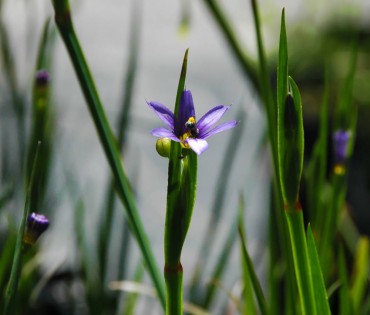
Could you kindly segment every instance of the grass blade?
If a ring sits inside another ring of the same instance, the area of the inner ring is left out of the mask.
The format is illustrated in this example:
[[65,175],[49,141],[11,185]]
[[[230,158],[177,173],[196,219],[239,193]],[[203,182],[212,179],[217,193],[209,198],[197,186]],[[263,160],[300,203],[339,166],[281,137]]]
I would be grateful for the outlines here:
[[99,137],[113,174],[116,181],[116,186],[117,192],[125,208],[130,227],[138,243],[150,275],[157,290],[159,299],[163,307],[165,306],[165,292],[163,279],[154,257],[150,244],[142,223],[131,188],[131,186],[123,168],[120,153],[113,135],[102,104],[86,61],[73,27],[68,1],[60,1],[54,0],[53,3],[55,10],[55,20],[66,46],[75,70],[88,106],[98,133]]
[[259,308],[262,315],[268,315],[268,310],[267,305],[262,289],[258,279],[254,268],[253,263],[248,253],[246,245],[245,232],[244,225],[242,219],[242,214],[239,217],[239,223],[238,228],[239,236],[241,243],[241,248],[242,258],[244,262],[245,266],[245,271],[248,279],[250,279],[253,290],[256,297]]
[[339,295],[339,314],[342,315],[350,315],[354,314],[353,311],[353,305],[352,300],[350,296],[347,266],[344,253],[343,246],[340,246],[339,249],[339,276],[341,283]]
[[[124,151],[127,138],[127,134],[130,124],[130,117],[132,106],[132,96],[134,92],[138,61],[139,51],[140,28],[142,19],[142,5],[141,1],[135,1],[133,4],[131,22],[130,24],[131,28],[130,38],[128,42],[130,43],[130,50],[128,59],[126,64],[127,68],[124,84],[121,110],[118,116],[118,123],[117,142],[120,152]],[[101,279],[104,283],[106,275],[106,265],[108,254],[108,245],[110,244],[112,223],[116,203],[115,184],[114,178],[112,178],[107,190],[104,205],[104,210],[101,216],[101,223],[99,234],[98,245]],[[127,246],[123,247],[124,257],[127,257],[128,244],[130,240],[128,233],[124,232],[125,237],[123,240]],[[120,271],[124,269],[126,264],[121,265]]]
[[[222,163],[218,177],[211,210],[211,217],[207,226],[204,238],[200,247],[199,256],[192,279],[192,283],[190,289],[190,299],[193,301],[197,301],[200,296],[200,274],[207,264],[210,255],[209,255],[213,242],[218,230],[219,223],[222,217],[222,214],[224,209],[225,197],[227,193],[227,188],[229,181],[229,177],[231,173],[231,168],[234,164],[233,162],[236,157],[240,142],[243,139],[241,135],[242,135],[245,123],[240,123],[238,127],[233,129],[230,138],[230,140],[224,154]],[[245,111],[241,110],[237,114],[238,120],[244,122],[246,116]]]
[[316,303],[317,314],[324,315],[330,315],[331,313],[328,301],[328,297],[327,294],[324,280],[316,247],[314,238],[309,224],[307,231],[307,244],[310,262],[312,274],[312,280],[314,292],[314,295]]
[[311,268],[309,263],[307,246],[304,226],[302,209],[294,209],[285,212],[290,234],[294,262],[294,266],[297,279],[302,312],[303,315],[311,315],[316,314],[316,309],[313,288]]
[[219,281],[225,269],[235,242],[237,234],[238,219],[237,218],[231,226],[227,237],[221,251],[220,252],[219,259],[217,259],[217,263],[212,274],[211,278],[211,282],[206,291],[204,299],[201,305],[204,309],[208,309],[214,299],[217,287],[214,283],[215,281]]
[[10,277],[7,288],[5,293],[3,315],[14,314],[15,311],[16,299],[19,279],[21,274],[23,249],[23,238],[25,231],[26,223],[28,215],[30,212],[30,205],[31,191],[33,186],[35,175],[35,168],[38,161],[39,149],[39,145],[35,153],[31,175],[29,185],[27,188],[25,203],[22,219],[19,228],[16,241],[11,272]]
[[364,236],[359,239],[354,259],[354,264],[353,283],[350,292],[353,302],[354,313],[359,314],[363,304],[363,299],[367,290],[369,287],[369,283],[370,267],[369,263],[370,249],[370,245],[369,238]]

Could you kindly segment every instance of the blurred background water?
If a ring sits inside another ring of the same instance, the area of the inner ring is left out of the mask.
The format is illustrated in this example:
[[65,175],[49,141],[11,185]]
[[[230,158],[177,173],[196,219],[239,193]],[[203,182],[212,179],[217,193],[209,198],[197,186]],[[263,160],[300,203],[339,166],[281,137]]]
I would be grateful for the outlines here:
[[[234,105],[223,120],[233,119],[241,109],[246,114],[239,127],[244,129],[234,162],[228,166],[231,171],[220,229],[214,243],[220,245],[236,213],[239,195],[243,192],[246,202],[246,229],[252,257],[264,262],[269,199],[270,164],[265,136],[265,121],[256,93],[245,78],[209,13],[201,1],[141,1],[140,12],[133,13],[134,0],[112,1],[91,0],[73,2],[72,10],[75,27],[111,124],[115,125],[120,108],[129,51],[130,27],[132,18],[140,20],[138,67],[127,147],[123,155],[123,162],[128,175],[135,184],[139,210],[159,264],[163,266],[163,228],[165,217],[167,174],[167,162],[155,152],[155,139],[150,134],[150,129],[163,125],[145,103],[153,99],[173,108],[182,58],[186,48],[190,48],[186,87],[192,91],[198,117],[217,104]],[[46,267],[61,263],[71,267],[75,261],[74,252],[73,201],[66,197],[70,189],[85,199],[88,232],[92,238],[97,232],[95,226],[103,207],[103,199],[110,172],[93,124],[64,45],[57,34],[52,73],[53,101],[57,112],[54,163],[50,185],[54,193],[51,226],[48,236],[43,239],[44,253],[43,261]],[[272,57],[276,52],[281,8],[286,7],[288,26],[306,24],[308,33],[313,32],[334,16],[340,19],[342,15],[356,16],[361,23],[368,24],[370,1],[259,1],[267,45]],[[4,1],[2,14],[8,29],[19,85],[30,92],[25,97],[30,98],[31,85],[38,44],[43,22],[53,14],[50,1],[42,0],[24,1],[20,0]],[[194,265],[209,216],[215,187],[225,150],[232,132],[225,132],[210,139],[208,151],[199,158],[198,189],[193,219],[183,253],[186,286]],[[236,0],[223,3],[227,14],[232,16],[236,30],[251,53],[257,55],[251,10],[245,1]],[[234,253],[228,271],[231,282],[237,279],[238,256]],[[189,29],[185,32],[181,31],[180,22],[185,7],[190,13]],[[10,113],[1,114],[1,124],[13,118]],[[299,46],[300,38],[291,44]],[[122,218],[117,216],[117,229]],[[139,256],[135,248],[132,255]],[[0,85],[5,84],[3,77]]]

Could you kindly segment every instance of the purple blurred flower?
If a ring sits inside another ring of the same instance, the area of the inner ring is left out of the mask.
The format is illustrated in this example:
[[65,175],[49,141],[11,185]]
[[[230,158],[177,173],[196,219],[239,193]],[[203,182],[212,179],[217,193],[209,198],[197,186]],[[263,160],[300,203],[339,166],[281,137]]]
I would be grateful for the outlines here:
[[39,86],[45,86],[49,83],[50,79],[50,76],[47,70],[38,70],[35,77],[36,81],[36,84]]
[[343,164],[346,162],[347,156],[348,141],[349,141],[351,133],[347,129],[347,131],[340,129],[333,133],[334,159],[336,164]]
[[29,215],[27,220],[25,233],[23,239],[24,243],[31,245],[33,245],[37,240],[42,233],[47,229],[49,225],[49,221],[44,215],[38,214],[33,212]]
[[192,95],[189,90],[184,90],[180,100],[178,118],[165,106],[157,102],[148,102],[148,104],[155,112],[160,119],[167,125],[168,129],[163,127],[153,129],[151,132],[152,135],[160,138],[168,138],[181,144],[183,148],[191,148],[195,153],[199,155],[205,151],[208,147],[207,138],[215,134],[232,128],[236,126],[238,122],[234,120],[221,124],[215,127],[215,125],[230,107],[228,106],[219,105],[213,108],[197,121],[196,120],[195,112]]

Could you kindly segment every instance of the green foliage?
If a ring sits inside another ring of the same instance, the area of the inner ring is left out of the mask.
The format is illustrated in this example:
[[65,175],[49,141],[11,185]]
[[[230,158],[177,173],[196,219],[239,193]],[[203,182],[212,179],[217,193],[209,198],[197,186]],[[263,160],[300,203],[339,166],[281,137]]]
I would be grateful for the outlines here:
[[[305,31],[297,37],[284,9],[281,15],[278,57],[267,51],[263,35],[264,28],[257,0],[250,1],[257,49],[255,58],[247,49],[233,24],[232,12],[223,8],[220,1],[202,0],[205,5],[238,66],[262,104],[267,123],[266,132],[271,151],[271,194],[263,197],[270,201],[268,249],[260,245],[258,251],[268,258],[269,266],[255,265],[247,247],[244,213],[249,210],[240,200],[238,217],[226,226],[227,236],[220,247],[214,240],[223,233],[221,222],[226,216],[231,217],[229,179],[232,172],[241,171],[250,166],[238,162],[237,153],[243,142],[244,109],[238,112],[239,127],[233,130],[220,167],[214,171],[218,174],[208,223],[203,222],[205,238],[200,240],[200,251],[191,285],[184,296],[184,288],[190,281],[191,270],[182,269],[181,256],[191,222],[197,191],[198,156],[172,140],[170,146],[158,144],[160,154],[169,159],[164,248],[164,276],[157,264],[137,207],[136,196],[145,198],[133,181],[129,181],[122,163],[121,152],[127,153],[134,93],[135,79],[140,72],[138,57],[141,53],[139,31],[142,22],[136,0],[132,17],[132,32],[127,47],[128,57],[120,111],[117,117],[117,132],[115,137],[74,29],[69,1],[53,0],[55,24],[48,18],[40,34],[40,42],[33,72],[44,69],[53,74],[53,59],[55,52],[56,25],[67,49],[89,109],[111,171],[100,216],[92,230],[87,223],[91,212],[87,209],[88,199],[74,183],[75,174],[67,174],[66,193],[59,191],[52,196],[55,152],[58,145],[57,132],[59,114],[53,98],[53,81],[43,86],[35,84],[20,84],[17,70],[19,66],[12,47],[13,36],[4,17],[3,1],[0,1],[0,65],[2,70],[1,113],[10,113],[14,119],[0,126],[0,250],[0,308],[4,314],[32,314],[34,306],[44,299],[58,282],[69,289],[80,283],[84,287],[66,303],[69,307],[58,306],[63,314],[79,313],[81,306],[89,314],[135,314],[143,293],[112,292],[108,281],[131,279],[136,283],[146,281],[146,271],[155,288],[156,298],[168,315],[187,313],[208,314],[219,306],[225,314],[236,310],[243,314],[331,315],[366,315],[370,312],[369,271],[370,244],[368,238],[358,231],[351,218],[347,197],[348,185],[356,139],[363,131],[357,121],[363,118],[358,114],[359,106],[366,99],[368,54],[363,48],[364,38],[347,33],[344,43],[345,50],[340,52],[341,71],[335,61],[337,51],[332,38],[322,30],[314,47],[319,53],[315,61],[296,48],[297,43],[305,48]],[[65,203],[65,194],[70,197],[73,210],[77,260],[64,277],[62,270],[46,271],[40,268],[41,249],[36,245],[28,252],[22,242],[27,214],[31,211],[46,210],[54,216],[53,204]],[[345,163],[339,167],[331,162],[330,136],[338,129],[350,133]],[[318,135],[311,154],[309,143],[309,132],[303,128],[318,103],[314,118],[319,117]],[[181,94],[185,89],[188,55],[186,50],[183,62],[176,97],[174,114],[178,115]],[[240,258],[232,280],[225,277],[233,251],[238,238]],[[183,0],[182,27],[190,32],[191,6]],[[133,274],[129,272],[136,256],[130,251],[131,239],[135,239],[142,256]],[[114,222],[118,218],[115,190],[126,215],[122,223]],[[307,67],[312,61],[317,63],[308,76],[302,76],[298,70]],[[306,80],[318,74],[318,85],[312,90]],[[120,228],[118,249],[113,247],[116,226]],[[231,287],[234,280],[244,283],[239,291]],[[256,269],[263,271],[267,283],[258,278]],[[36,73],[22,73],[24,77],[34,78]],[[23,214],[18,209],[24,198]],[[151,307],[151,302],[144,300],[144,307]],[[278,38],[278,31],[274,30],[274,37]]]

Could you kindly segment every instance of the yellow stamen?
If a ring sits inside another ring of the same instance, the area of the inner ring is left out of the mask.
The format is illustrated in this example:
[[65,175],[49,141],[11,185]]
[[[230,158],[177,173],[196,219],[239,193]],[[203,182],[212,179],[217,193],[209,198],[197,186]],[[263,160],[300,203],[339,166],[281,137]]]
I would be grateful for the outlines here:
[[335,175],[344,175],[346,172],[346,167],[344,165],[340,164],[336,164],[335,166],[334,164],[334,168],[333,171]]
[[194,131],[197,130],[196,127],[196,123],[195,116],[194,118],[193,116],[189,118],[185,124],[186,130],[187,130],[184,134],[179,137],[181,141],[181,146],[188,149],[190,148],[187,142],[184,141],[189,138],[195,138],[195,136]]
[[185,142],[186,139],[190,137],[191,137],[191,136],[190,132],[188,132],[184,133],[181,137],[180,135],[181,145],[184,148],[189,148],[189,146],[187,142]]
[[195,125],[196,121],[195,119],[193,116],[189,118],[187,122],[188,123],[194,123]]

